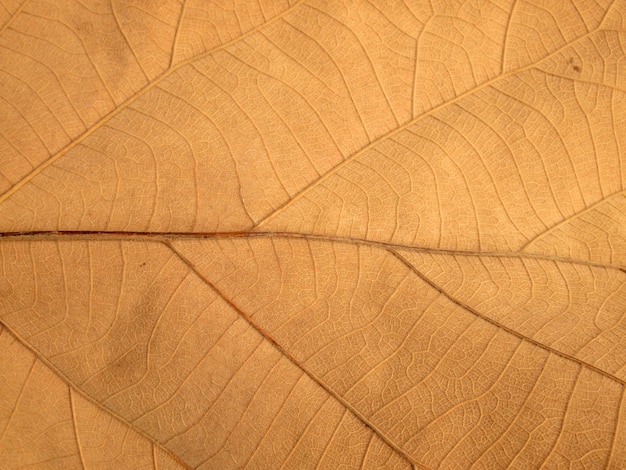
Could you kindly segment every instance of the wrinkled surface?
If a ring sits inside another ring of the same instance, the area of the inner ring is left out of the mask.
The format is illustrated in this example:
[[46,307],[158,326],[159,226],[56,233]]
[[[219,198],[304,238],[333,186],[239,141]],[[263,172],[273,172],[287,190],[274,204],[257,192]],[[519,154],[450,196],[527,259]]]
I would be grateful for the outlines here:
[[251,2],[183,0],[1,0],[0,13],[0,460],[2,468],[96,469],[361,468],[551,468],[592,469],[626,467],[626,1],[577,1],[261,0]]

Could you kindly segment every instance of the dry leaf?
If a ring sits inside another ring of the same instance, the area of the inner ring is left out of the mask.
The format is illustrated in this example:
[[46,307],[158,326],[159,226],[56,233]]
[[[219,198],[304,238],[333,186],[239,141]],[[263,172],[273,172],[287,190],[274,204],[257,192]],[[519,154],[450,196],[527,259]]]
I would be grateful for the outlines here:
[[3,0],[0,15],[0,468],[105,468],[369,468],[626,468],[626,122],[626,0],[535,1],[261,0],[254,2],[183,0]]

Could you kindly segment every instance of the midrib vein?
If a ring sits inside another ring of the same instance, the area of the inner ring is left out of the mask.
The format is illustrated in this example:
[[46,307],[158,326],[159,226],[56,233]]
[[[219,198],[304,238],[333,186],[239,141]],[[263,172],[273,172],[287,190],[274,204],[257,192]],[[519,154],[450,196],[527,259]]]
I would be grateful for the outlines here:
[[114,411],[107,408],[99,402],[91,397],[77,386],[61,371],[27,341],[19,335],[16,331],[11,328],[0,318],[0,328],[5,330],[12,336],[40,361],[64,382],[70,389],[109,415],[113,417],[153,444],[158,447],[172,458],[183,467],[188,470],[193,470],[190,466],[179,458],[179,457],[142,430],[131,423]]
[[139,91],[107,114],[86,131],[45,161],[41,163],[19,181],[0,196],[0,204],[3,202],[29,182],[35,177],[62,157],[107,123],[113,118],[170,76],[183,67],[226,48],[240,41],[273,23],[286,15],[306,0],[300,0],[289,8],[266,22],[229,41],[198,55],[181,62],[174,66],[169,68]]
[[298,232],[275,232],[271,231],[239,232],[135,232],[113,231],[33,231],[31,232],[0,232],[0,240],[29,241],[93,240],[110,241],[115,240],[156,242],[182,239],[213,240],[242,238],[247,239],[264,238],[301,240],[345,244],[374,246],[383,249],[399,249],[436,255],[532,259],[600,268],[617,270],[626,274],[626,266],[620,264],[596,262],[588,260],[555,256],[523,251],[511,251],[507,252],[462,250],[410,245],[350,237],[310,234]]

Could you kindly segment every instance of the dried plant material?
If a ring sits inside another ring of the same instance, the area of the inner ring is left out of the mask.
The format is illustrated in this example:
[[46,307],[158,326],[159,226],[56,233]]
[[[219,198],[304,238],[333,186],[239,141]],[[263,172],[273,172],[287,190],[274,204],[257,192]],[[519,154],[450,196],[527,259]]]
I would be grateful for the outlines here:
[[120,0],[2,1],[0,28],[0,463],[3,468],[287,469],[626,468],[626,49],[626,1],[558,1],[280,1]]

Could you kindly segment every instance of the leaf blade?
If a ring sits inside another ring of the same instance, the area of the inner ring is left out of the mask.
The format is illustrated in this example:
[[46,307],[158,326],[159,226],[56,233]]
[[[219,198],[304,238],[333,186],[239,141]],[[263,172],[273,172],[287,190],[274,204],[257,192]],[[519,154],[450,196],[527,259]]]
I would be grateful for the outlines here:
[[[219,5],[207,11],[195,0],[163,0],[143,9],[134,3],[80,5],[67,2],[64,9],[46,1],[12,6],[0,37],[0,113],[9,124],[0,135],[0,150],[8,156],[0,164],[0,321],[38,356],[49,381],[85,394],[89,401],[70,391],[63,400],[66,438],[50,433],[50,449],[35,445],[31,454],[40,463],[68,454],[73,467],[101,457],[98,439],[82,432],[92,416],[105,427],[120,417],[129,427],[116,428],[132,437],[137,425],[137,463],[147,456],[144,436],[163,444],[193,467],[387,467],[624,466],[623,239],[624,144],[623,1],[553,3],[468,1],[463,3],[322,1]],[[60,420],[42,410],[43,422]],[[25,425],[22,440],[37,427]]]

